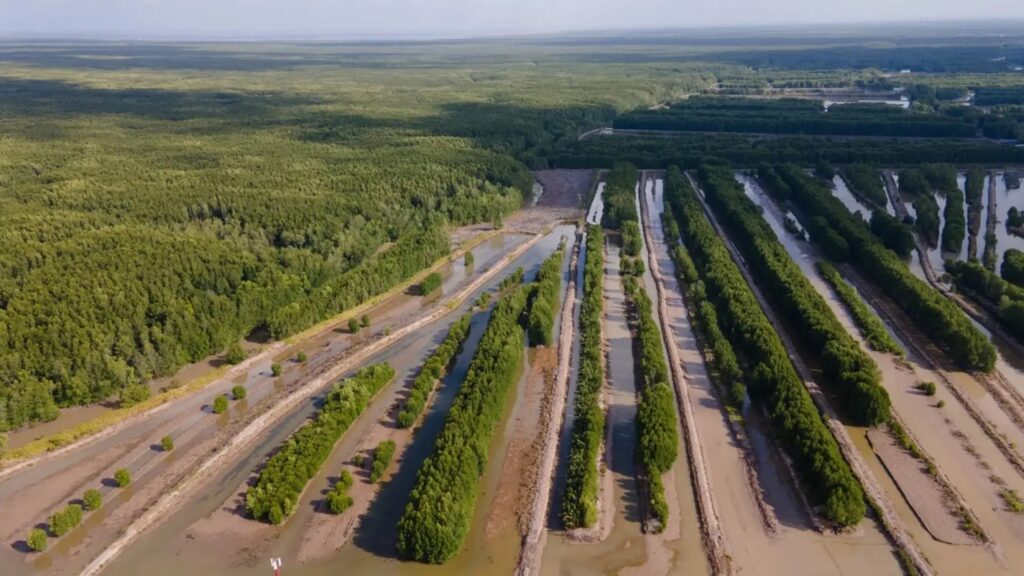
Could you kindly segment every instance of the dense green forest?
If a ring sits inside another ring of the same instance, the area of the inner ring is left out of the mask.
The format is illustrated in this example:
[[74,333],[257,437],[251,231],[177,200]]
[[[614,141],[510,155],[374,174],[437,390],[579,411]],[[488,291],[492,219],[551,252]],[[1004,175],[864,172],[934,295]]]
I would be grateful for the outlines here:
[[[946,268],[953,278],[956,286],[988,304],[996,317],[1016,339],[1024,343],[1024,287],[1002,278],[975,261],[947,261]],[[1004,276],[1009,272],[1012,279],[1014,268],[1019,265],[1019,256],[1013,255],[1014,261],[1008,266],[1004,261],[1003,270]]]
[[876,364],[850,335],[786,250],[762,216],[759,207],[745,195],[742,187],[736,180],[731,169],[723,167],[705,167],[700,170],[700,177],[709,203],[724,227],[730,231],[733,239],[766,295],[795,329],[794,331],[813,355],[824,374],[823,382],[839,401],[843,412],[859,425],[875,426],[889,420],[890,400],[886,391],[881,385],[881,374]]
[[[698,74],[681,74],[642,86],[619,65],[554,66],[525,71],[517,58],[491,48],[485,61],[436,49],[402,47],[370,54],[357,46],[324,48],[223,45],[84,44],[0,49],[0,210],[6,218],[0,237],[0,431],[56,417],[58,408],[101,401],[119,395],[133,400],[138,384],[219,352],[254,331],[282,338],[391,288],[448,252],[448,233],[453,225],[497,221],[520,205],[533,183],[528,169],[535,156],[626,109],[706,85]],[[658,66],[638,72],[645,78],[656,78]]]
[[724,243],[708,221],[695,192],[685,177],[676,168],[670,168],[665,183],[665,196],[678,223],[683,243],[692,258],[705,294],[716,309],[718,322],[740,359],[747,381],[747,388],[754,399],[764,403],[774,434],[792,459],[813,504],[823,506],[823,515],[840,526],[854,525],[862,519],[866,511],[862,490],[799,377],[775,328],[767,319]]
[[574,416],[566,476],[566,486],[562,501],[561,518],[567,528],[591,527],[597,522],[597,498],[600,469],[598,459],[604,433],[605,417],[600,395],[605,381],[605,371],[601,329],[603,307],[604,235],[600,225],[589,225],[587,231],[584,258],[583,294],[579,316],[579,358],[577,370],[577,386],[574,401]]
[[565,246],[564,241],[552,256],[545,260],[539,268],[534,284],[535,290],[530,301],[527,322],[527,331],[531,347],[552,345],[555,321],[557,316],[562,284],[562,264],[565,252]]

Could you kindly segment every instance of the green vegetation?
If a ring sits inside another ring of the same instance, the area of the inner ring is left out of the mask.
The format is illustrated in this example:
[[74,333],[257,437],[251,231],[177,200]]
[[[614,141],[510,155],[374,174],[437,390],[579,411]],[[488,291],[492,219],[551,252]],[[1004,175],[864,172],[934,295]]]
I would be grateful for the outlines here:
[[[672,215],[672,209],[666,196],[663,226],[668,244],[672,246],[671,253],[676,275],[686,298],[697,336],[705,352],[711,378],[722,393],[726,406],[737,412],[741,410],[747,394],[743,373],[731,344],[722,331],[714,305],[708,301],[704,284],[701,280],[691,257],[685,246],[680,243],[679,227]],[[671,186],[674,191],[689,185],[680,181],[685,176],[674,166],[666,174],[666,186]]]
[[398,528],[398,552],[405,559],[437,564],[446,561],[459,551],[469,530],[479,491],[479,479],[486,470],[488,450],[508,396],[515,383],[524,351],[524,332],[520,319],[526,310],[529,288],[521,285],[503,297],[494,310],[460,389],[445,420],[444,426],[436,440],[432,454],[423,463]]
[[1018,514],[1024,514],[1024,501],[1016,491],[1011,488],[1004,488],[1000,490],[1000,495],[1008,511]]
[[671,177],[666,180],[665,195],[675,217],[684,243],[689,251],[708,300],[716,308],[719,323],[740,359],[751,396],[757,401],[765,403],[770,425],[778,441],[791,458],[813,504],[822,506],[824,516],[838,525],[849,526],[861,521],[866,511],[862,489],[841,454],[836,442],[818,413],[807,391],[792,365],[789,356],[774,327],[765,316],[722,240],[707,221],[695,192],[684,177]]
[[[638,171],[633,165],[626,163],[616,163],[607,175],[603,198],[604,207],[602,219],[602,225],[609,229],[624,229],[623,222],[637,222],[636,191],[639,175]],[[629,256],[636,256],[639,252],[639,227],[635,229],[636,234],[629,247],[625,245],[628,232],[623,231],[624,252]]]
[[[709,203],[717,214],[719,222],[732,231],[732,237],[768,298],[772,299],[824,371],[824,382],[835,395],[846,413],[859,425],[875,426],[888,420],[890,405],[888,394],[882,385],[879,368],[838,321],[831,309],[790,256],[761,215],[758,206],[746,196],[729,168],[701,168],[700,176]],[[812,228],[811,239],[819,238]],[[829,229],[826,221],[822,226]]]
[[1013,248],[1005,250],[1004,259],[1000,271],[1000,275],[1004,280],[1021,288],[1024,289],[1024,252]]
[[131,474],[129,470],[125,468],[121,468],[116,470],[114,474],[114,478],[115,482],[119,488],[123,488],[127,487],[131,484],[132,478]]
[[928,396],[934,396],[937,391],[936,384],[933,382],[919,382],[915,387],[923,393]]
[[941,245],[943,252],[959,255],[966,235],[965,202],[964,194],[959,188],[956,170],[952,165],[946,164],[923,165],[922,170],[932,189],[945,196],[947,200],[943,215],[944,219],[944,227],[941,234]]
[[667,109],[639,110],[617,117],[614,124],[615,128],[657,130],[786,134],[935,137],[971,138],[977,136],[978,128],[959,119],[937,114],[920,113],[882,104],[851,104],[835,105],[826,111],[821,101],[802,99],[750,99],[701,96],[674,103]]
[[238,341],[234,341],[229,345],[225,354],[225,360],[228,364],[235,365],[240,363],[247,358],[247,354]]
[[271,366],[271,372],[273,377],[279,377],[282,372],[282,367],[280,363],[274,362]]
[[97,489],[89,489],[83,494],[84,509],[87,511],[95,511],[102,507],[102,495]]
[[246,508],[253,518],[279,524],[294,511],[301,493],[320,468],[341,436],[369,404],[374,395],[395,377],[395,370],[387,364],[377,364],[362,369],[353,376],[336,384],[327,395],[314,420],[297,430],[281,449],[270,458],[260,472],[255,484],[246,492]]
[[904,169],[899,172],[899,190],[902,195],[912,198],[912,202],[916,215],[914,223],[915,228],[925,240],[928,245],[934,248],[938,246],[940,231],[939,207],[921,170],[917,169]]
[[30,531],[28,536],[26,539],[27,544],[30,549],[35,552],[44,552],[47,548],[47,534],[42,528],[35,528]]
[[605,428],[605,416],[600,399],[605,380],[604,356],[602,351],[601,324],[603,306],[604,244],[603,231],[599,225],[589,225],[587,229],[583,282],[583,291],[579,320],[579,362],[577,374],[577,387],[574,403],[574,417],[561,514],[565,526],[570,529],[593,526],[597,520],[597,499],[599,472],[598,458]]
[[817,269],[825,279],[833,288],[853,318],[864,339],[873,350],[890,353],[900,356],[904,356],[904,351],[888,332],[883,323],[878,317],[862,300],[856,290],[843,279],[836,268],[827,262],[821,260],[817,265]]
[[360,320],[360,324],[362,328],[366,328],[370,327],[371,323],[370,317],[365,314],[361,316]]
[[51,515],[47,522],[51,533],[55,537],[61,537],[80,524],[82,519],[82,508],[77,504],[70,504],[62,510]]
[[418,420],[425,407],[437,381],[441,378],[468,336],[473,312],[467,312],[454,323],[443,341],[423,365],[413,382],[409,395],[397,419],[398,425],[402,428],[409,428]]
[[350,318],[348,321],[348,329],[349,333],[354,334],[358,333],[360,329],[360,325],[358,319],[354,318]]
[[797,167],[781,166],[777,170],[786,181],[794,195],[794,201],[798,203],[805,214],[821,217],[849,243],[851,254],[850,262],[888,294],[937,345],[947,351],[957,364],[966,369],[992,370],[995,362],[995,349],[983,334],[974,327],[960,308],[914,275],[897,255],[886,249],[870,231],[863,221],[850,213],[843,204],[828,191]]
[[636,348],[638,355],[636,360],[641,376],[636,420],[638,460],[641,464],[648,483],[648,505],[651,513],[657,520],[656,528],[659,532],[667,526],[669,512],[661,476],[670,470],[678,455],[679,441],[674,395],[669,385],[669,376],[660,329],[652,316],[652,302],[639,281],[635,277],[629,276],[624,279],[624,286],[631,310],[631,322],[636,328]]
[[339,479],[328,493],[326,497],[326,501],[328,509],[332,514],[339,515],[351,507],[354,502],[352,497],[347,493],[354,481],[351,473],[347,470],[343,470],[340,475]]
[[464,266],[467,268],[471,268],[474,264],[475,260],[474,253],[471,251],[466,251],[464,255]]
[[174,443],[173,439],[169,436],[164,436],[161,440],[160,445],[161,443],[161,448],[163,452],[171,452],[174,448]]
[[523,282],[525,270],[520,266],[512,273],[502,279],[498,286],[498,291],[503,292],[515,286],[519,286]]
[[215,397],[212,405],[212,409],[213,413],[218,414],[222,414],[228,410],[229,404],[227,397],[222,394]]
[[300,351],[296,356],[296,362],[300,363],[304,363],[308,361],[308,357],[305,351]]
[[236,400],[241,400],[246,398],[247,394],[247,389],[242,385],[236,385],[232,387],[231,392],[232,397]]
[[875,210],[872,214],[870,222],[870,230],[885,246],[897,254],[900,258],[908,259],[915,248],[912,228],[881,210]]
[[548,258],[543,262],[538,272],[534,285],[534,293],[529,306],[527,321],[527,331],[531,347],[552,345],[554,323],[557,315],[559,299],[562,285],[562,264],[565,252],[563,244]]
[[867,164],[851,164],[842,168],[841,173],[849,188],[852,192],[879,208],[885,208],[888,204],[888,199],[884,188],[884,184],[877,168]]
[[393,440],[384,440],[374,449],[373,461],[370,474],[370,483],[376,483],[383,477],[391,463],[397,446]]
[[442,276],[437,272],[432,272],[419,284],[418,289],[420,295],[428,295],[441,288],[443,281]]
[[951,275],[957,288],[964,290],[988,304],[997,318],[1017,340],[1024,342],[1024,288],[1006,281],[976,262],[960,262],[947,261],[946,268]]

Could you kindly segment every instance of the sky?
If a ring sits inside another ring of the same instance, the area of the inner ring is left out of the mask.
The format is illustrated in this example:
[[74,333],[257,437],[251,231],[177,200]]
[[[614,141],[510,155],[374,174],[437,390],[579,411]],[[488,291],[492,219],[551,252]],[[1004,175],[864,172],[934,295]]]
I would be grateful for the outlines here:
[[542,33],[569,31],[650,28],[688,28],[706,26],[755,26],[780,24],[894,22],[975,19],[1024,19],[1024,0],[589,0],[0,0],[0,36],[45,36],[170,38],[183,37],[238,38],[298,38],[395,37],[406,36],[439,37]]

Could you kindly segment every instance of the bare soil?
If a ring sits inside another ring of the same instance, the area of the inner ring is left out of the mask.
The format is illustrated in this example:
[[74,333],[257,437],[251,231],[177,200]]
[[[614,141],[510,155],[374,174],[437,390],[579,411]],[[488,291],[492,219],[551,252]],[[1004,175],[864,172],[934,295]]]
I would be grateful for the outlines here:
[[537,207],[562,208],[579,208],[587,196],[594,183],[597,171],[589,170],[556,169],[558,170],[540,170],[534,172],[534,179],[543,186],[544,192],[537,203]]

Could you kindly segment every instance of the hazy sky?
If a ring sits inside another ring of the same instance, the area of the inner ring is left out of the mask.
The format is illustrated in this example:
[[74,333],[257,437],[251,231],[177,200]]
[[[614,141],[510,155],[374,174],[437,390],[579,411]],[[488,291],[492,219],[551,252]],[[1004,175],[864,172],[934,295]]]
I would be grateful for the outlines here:
[[415,34],[424,35],[482,35],[499,33],[655,27],[670,28],[710,25],[755,25],[797,23],[890,21],[1024,18],[1024,0],[514,0],[0,0],[0,35],[235,36],[330,36]]

